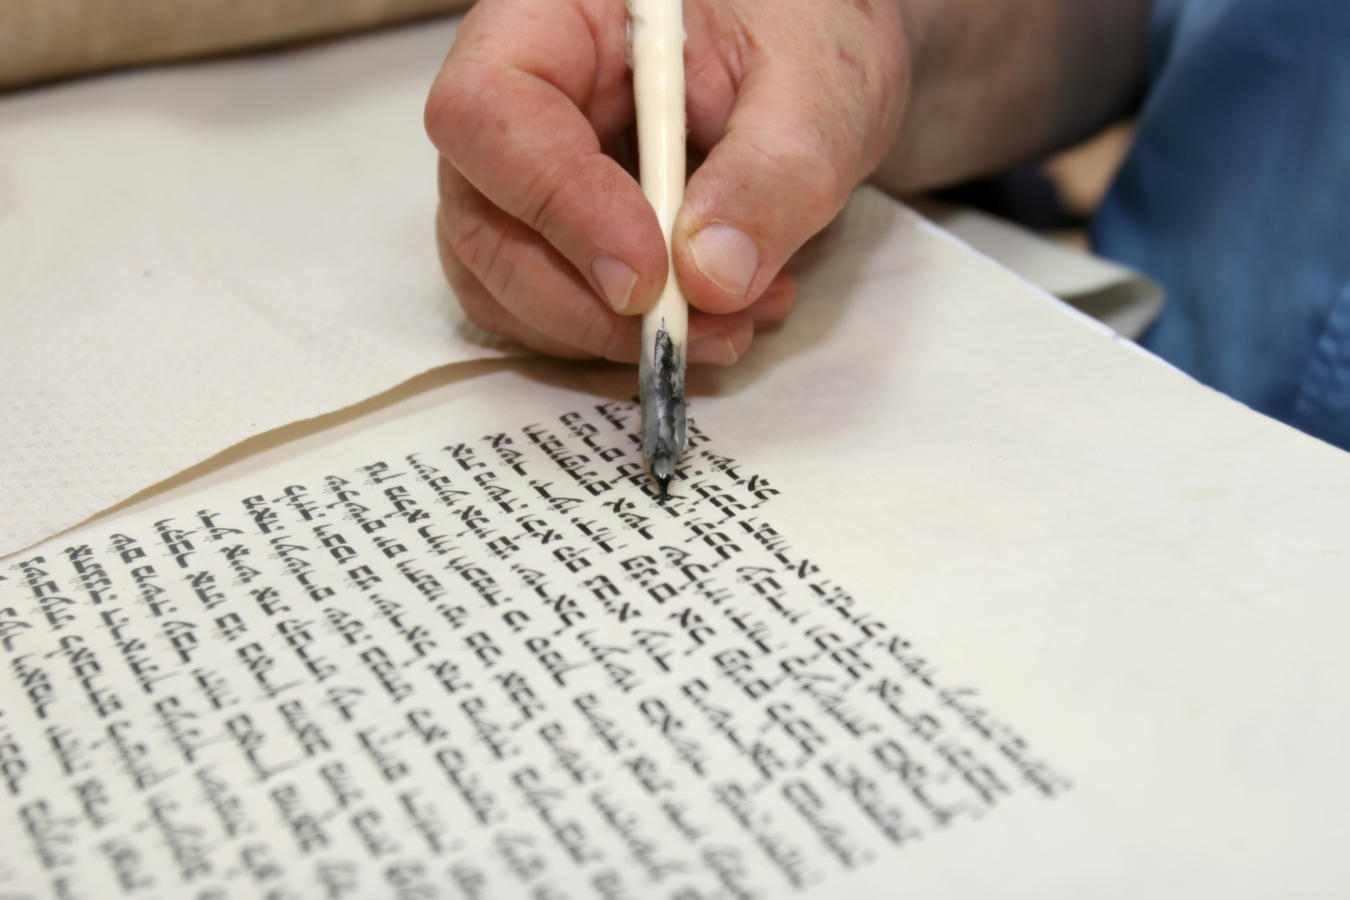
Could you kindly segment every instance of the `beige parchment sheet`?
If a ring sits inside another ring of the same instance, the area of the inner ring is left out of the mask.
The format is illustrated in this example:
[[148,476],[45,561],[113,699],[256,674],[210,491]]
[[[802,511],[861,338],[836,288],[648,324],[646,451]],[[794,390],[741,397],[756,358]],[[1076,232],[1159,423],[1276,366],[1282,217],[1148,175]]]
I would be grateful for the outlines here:
[[64,528],[253,435],[357,403],[438,365],[517,352],[467,324],[439,269],[434,248],[435,152],[421,131],[421,110],[427,87],[454,35],[452,20],[343,40],[294,52],[143,70],[40,87],[0,97],[0,375],[6,415],[0,430],[0,556]]

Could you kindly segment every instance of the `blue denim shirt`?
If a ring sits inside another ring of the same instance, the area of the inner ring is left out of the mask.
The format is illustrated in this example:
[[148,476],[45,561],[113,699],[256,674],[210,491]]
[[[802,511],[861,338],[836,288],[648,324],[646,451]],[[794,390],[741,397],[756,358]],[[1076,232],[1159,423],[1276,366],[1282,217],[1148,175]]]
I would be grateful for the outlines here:
[[1144,336],[1143,345],[1185,371],[1260,411],[1350,450],[1350,0],[1155,0],[1151,25],[1148,93],[1138,121],[1137,139],[1093,226],[1097,250],[1155,276],[1166,286],[1168,298],[1160,318]]

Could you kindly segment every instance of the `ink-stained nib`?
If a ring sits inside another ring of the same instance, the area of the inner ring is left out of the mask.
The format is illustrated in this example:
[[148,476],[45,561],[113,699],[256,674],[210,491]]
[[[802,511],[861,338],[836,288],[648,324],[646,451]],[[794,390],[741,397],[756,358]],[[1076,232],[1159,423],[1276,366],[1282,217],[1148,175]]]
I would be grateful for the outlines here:
[[669,497],[669,484],[674,475],[677,462],[686,445],[686,427],[684,389],[684,352],[682,347],[676,347],[663,330],[657,334],[652,354],[644,353],[641,361],[640,390],[642,405],[642,446],[649,463],[651,473],[659,489],[658,500],[664,502]]
[[657,484],[659,492],[658,497],[658,502],[665,502],[669,495],[669,485],[674,469],[674,462],[670,453],[663,448],[655,453],[652,458],[651,467],[653,477]]

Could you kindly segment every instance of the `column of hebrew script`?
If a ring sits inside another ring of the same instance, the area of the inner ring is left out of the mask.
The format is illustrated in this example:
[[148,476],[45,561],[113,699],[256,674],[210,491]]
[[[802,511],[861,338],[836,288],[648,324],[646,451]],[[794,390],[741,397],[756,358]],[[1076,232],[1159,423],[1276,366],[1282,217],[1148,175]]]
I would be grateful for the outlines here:
[[1070,783],[968,687],[948,683],[896,622],[879,619],[773,517],[782,486],[726,455],[696,425],[669,503],[655,504],[636,448],[634,405],[605,402],[494,432],[448,425],[444,443],[314,473],[313,477],[81,533],[15,558],[0,574],[0,779],[0,895],[7,897],[654,897],[774,897],[845,882],[848,872],[922,852],[924,835],[969,825],[1007,804],[1059,796]]

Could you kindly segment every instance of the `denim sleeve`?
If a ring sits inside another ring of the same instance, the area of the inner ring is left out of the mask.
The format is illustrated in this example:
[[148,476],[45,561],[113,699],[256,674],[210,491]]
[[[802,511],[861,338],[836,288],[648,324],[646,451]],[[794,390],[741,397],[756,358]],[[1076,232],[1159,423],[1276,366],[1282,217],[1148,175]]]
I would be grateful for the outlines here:
[[1159,320],[1144,337],[1145,345],[1183,370],[1259,410],[1350,450],[1350,139],[1350,1],[1333,0],[1156,0],[1151,19],[1148,93],[1138,121],[1137,139],[1093,226],[1098,251],[1156,276],[1166,287],[1168,298]]

